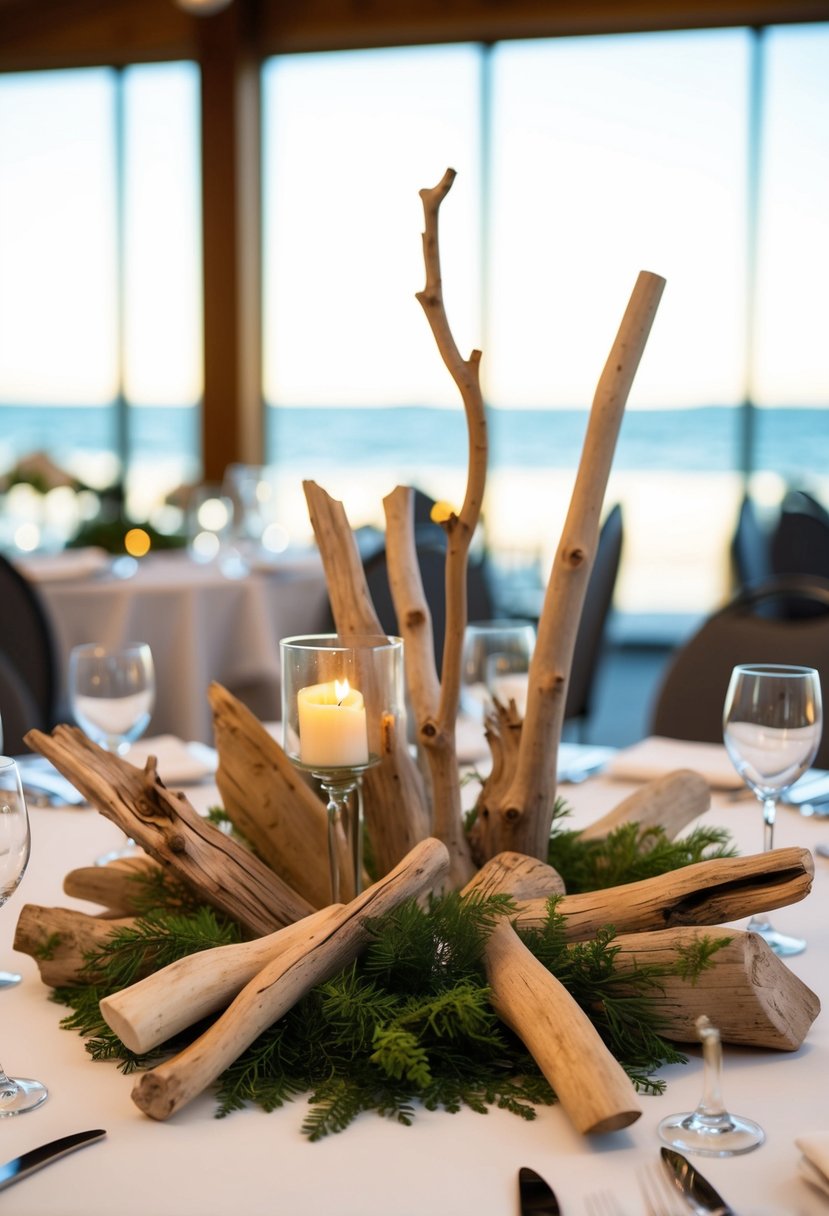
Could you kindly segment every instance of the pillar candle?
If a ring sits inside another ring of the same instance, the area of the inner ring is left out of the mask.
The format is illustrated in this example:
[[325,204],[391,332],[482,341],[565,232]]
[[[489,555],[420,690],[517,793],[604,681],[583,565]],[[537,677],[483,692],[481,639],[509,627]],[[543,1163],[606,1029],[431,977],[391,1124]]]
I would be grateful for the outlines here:
[[309,686],[298,691],[297,700],[300,749],[300,759],[303,764],[322,769],[359,766],[368,763],[368,749],[366,715],[363,696],[359,690],[351,689],[347,681],[333,681]]

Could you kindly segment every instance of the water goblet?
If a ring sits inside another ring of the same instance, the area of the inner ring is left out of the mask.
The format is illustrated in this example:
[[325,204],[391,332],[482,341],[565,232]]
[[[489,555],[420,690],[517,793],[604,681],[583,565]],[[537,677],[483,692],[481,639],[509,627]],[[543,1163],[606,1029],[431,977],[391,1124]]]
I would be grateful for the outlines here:
[[[730,758],[742,779],[762,804],[764,825],[764,851],[772,850],[777,801],[781,794],[791,787],[812,763],[819,747],[822,728],[821,688],[818,672],[810,667],[767,664],[740,664],[733,669],[725,700],[723,718],[724,742]],[[795,955],[805,949],[806,941],[778,933],[766,915],[751,917],[748,928],[761,936],[779,956]]]
[[[27,809],[18,768],[14,760],[0,755],[0,905],[4,904],[22,880],[30,855],[30,832]],[[9,1077],[0,1064],[0,1117],[15,1115],[33,1109],[46,1099],[48,1091],[41,1082],[28,1078]]]
[[362,876],[362,777],[389,750],[394,733],[405,729],[403,702],[402,639],[377,635],[342,638],[337,635],[309,635],[283,639],[280,643],[281,659],[283,740],[286,753],[297,768],[314,776],[327,796],[327,839],[332,903],[341,899],[340,824],[344,828],[350,854],[354,894],[360,893]]
[[506,619],[470,623],[465,630],[462,652],[460,707],[464,713],[481,722],[491,708],[493,697],[506,706],[514,699],[518,713],[525,713],[528,687],[528,671],[536,640],[535,626],[528,621]]
[[[144,734],[150,721],[155,700],[155,677],[151,648],[145,643],[134,643],[112,648],[96,643],[76,647],[71,651],[69,666],[69,686],[70,704],[76,721],[87,736],[106,750],[121,756],[126,755],[132,742]],[[125,844],[98,859],[98,864],[104,864],[119,857],[131,855],[135,843],[125,836]]]

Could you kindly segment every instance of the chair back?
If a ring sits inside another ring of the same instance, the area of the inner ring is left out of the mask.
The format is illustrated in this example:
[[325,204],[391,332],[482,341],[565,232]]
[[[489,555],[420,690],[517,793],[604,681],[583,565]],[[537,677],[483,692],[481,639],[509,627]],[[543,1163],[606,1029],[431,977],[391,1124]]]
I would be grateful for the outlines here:
[[[37,590],[10,561],[0,554],[0,652],[16,677],[18,709],[20,687],[25,690],[25,716],[28,720],[23,731],[12,732],[4,717],[4,746],[7,754],[16,754],[26,749],[21,735],[32,727],[48,731],[54,725],[57,684],[57,660],[51,625],[45,608]],[[6,678],[6,688],[11,687],[11,680]]]
[[595,558],[586,593],[576,641],[565,706],[565,720],[588,719],[592,708],[592,695],[599,666],[620,563],[623,543],[623,516],[620,504],[615,504],[605,519],[600,531]]
[[[674,738],[706,742],[723,742],[722,720],[724,701],[733,666],[742,663],[774,663],[810,666],[819,670],[824,699],[829,705],[829,581],[792,576],[742,590],[731,602],[710,617],[673,656],[655,700],[651,723],[651,733]],[[796,618],[788,610],[776,617],[757,615],[766,603],[781,600],[787,605],[801,601],[820,609],[820,615]],[[829,727],[825,726],[815,765],[829,768]]]
[[741,504],[737,523],[731,543],[731,555],[738,588],[750,586],[766,582],[773,574],[770,549],[770,538],[768,530],[761,521],[756,504],[749,495],[745,495]]
[[[445,587],[446,551],[439,546],[418,544],[416,550],[425,597],[431,613],[436,665],[441,670],[446,621]],[[382,627],[386,633],[395,634],[399,632],[388,578],[386,549],[384,548],[364,562],[364,571],[369,591]],[[492,619],[494,612],[493,598],[490,589],[487,567],[484,561],[470,561],[467,570],[468,621],[472,622]]]

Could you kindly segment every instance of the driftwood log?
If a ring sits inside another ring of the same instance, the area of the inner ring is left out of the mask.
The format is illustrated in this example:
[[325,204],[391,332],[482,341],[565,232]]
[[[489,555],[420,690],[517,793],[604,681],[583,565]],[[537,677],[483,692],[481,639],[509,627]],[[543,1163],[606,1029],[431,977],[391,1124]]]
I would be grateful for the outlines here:
[[[485,947],[485,962],[493,1006],[500,1017],[524,1042],[576,1129],[582,1133],[602,1133],[623,1129],[642,1115],[632,1082],[600,1037],[592,1022],[557,978],[547,970],[521,941],[512,925],[505,917],[493,928]],[[526,870],[514,854],[485,865],[463,892],[468,897],[477,892],[514,894],[515,889],[540,888],[548,895],[559,892],[561,885],[558,874],[548,866],[541,870],[529,858]]]
[[36,961],[43,983],[51,987],[83,982],[86,954],[101,948],[118,927],[132,927],[136,921],[133,917],[108,918],[91,915],[78,910],[59,908],[49,908],[26,903],[22,908],[17,921],[13,949],[30,956]]
[[618,936],[613,943],[621,948],[614,962],[614,970],[623,972],[640,966],[671,964],[699,938],[728,938],[727,944],[716,951],[708,967],[693,984],[677,975],[666,975],[650,998],[660,1025],[660,1033],[666,1038],[683,1043],[698,1042],[697,1017],[707,1015],[718,1030],[723,1043],[780,1050],[795,1050],[801,1045],[820,1010],[820,999],[795,975],[758,934],[731,929],[684,927]]
[[204,1090],[248,1045],[313,987],[352,962],[368,940],[367,920],[386,913],[404,900],[420,895],[441,880],[449,863],[444,845],[429,837],[414,848],[394,870],[332,916],[328,925],[308,940],[297,942],[268,963],[243,989],[221,1017],[204,1034],[175,1057],[141,1076],[131,1094],[138,1107],[155,1119],[165,1120]]
[[208,903],[230,915],[255,934],[267,933],[307,916],[314,908],[258,858],[196,812],[183,794],[169,791],[159,779],[152,756],[143,771],[99,747],[75,727],[58,726],[50,736],[34,729],[25,735],[26,744],[49,759],[100,813],[117,824],[152,857],[198,891]]

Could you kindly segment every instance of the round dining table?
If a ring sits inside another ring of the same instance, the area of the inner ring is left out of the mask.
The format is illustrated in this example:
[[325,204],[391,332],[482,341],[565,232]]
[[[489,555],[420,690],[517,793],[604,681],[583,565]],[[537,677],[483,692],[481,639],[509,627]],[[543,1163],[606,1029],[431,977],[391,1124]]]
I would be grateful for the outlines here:
[[[4,1160],[51,1139],[88,1128],[106,1128],[106,1137],[31,1176],[0,1196],[0,1215],[42,1216],[264,1216],[519,1216],[518,1168],[531,1166],[552,1185],[564,1216],[588,1212],[588,1197],[598,1190],[612,1191],[622,1214],[644,1213],[636,1175],[659,1156],[658,1124],[667,1114],[695,1108],[701,1096],[702,1064],[698,1045],[687,1047],[688,1063],[664,1067],[665,1093],[639,1097],[642,1116],[626,1130],[595,1136],[579,1135],[560,1106],[541,1107],[531,1122],[494,1107],[488,1113],[427,1111],[416,1106],[411,1127],[365,1112],[345,1131],[312,1144],[300,1131],[307,1104],[300,1098],[271,1113],[249,1107],[217,1120],[215,1098],[208,1091],[164,1123],[147,1118],[131,1100],[132,1079],[111,1063],[91,1061],[80,1036],[59,1026],[66,1010],[51,1000],[33,959],[12,951],[15,922],[23,902],[96,910],[61,893],[64,873],[90,862],[120,838],[118,829],[89,807],[32,809],[32,854],[28,873],[0,916],[0,961],[24,974],[20,986],[0,992],[0,1058],[9,1073],[41,1079],[49,1088],[49,1099],[34,1112],[0,1121],[0,1157]],[[790,1052],[724,1047],[724,1097],[730,1109],[760,1122],[767,1139],[757,1151],[730,1158],[695,1158],[695,1163],[741,1216],[818,1216],[829,1211],[829,1201],[799,1175],[797,1136],[823,1132],[829,1141],[829,1031],[824,1015],[817,1018],[800,1049]],[[773,912],[777,927],[807,939],[807,949],[786,964],[822,998],[829,996],[829,860],[818,855],[813,889],[804,901]],[[704,821],[728,827],[741,853],[758,852],[762,838],[761,813],[753,798],[716,792]],[[615,806],[635,785],[603,775],[560,789],[572,809],[572,826],[584,825]],[[780,809],[776,845],[814,847],[829,840],[829,820]],[[218,801],[215,786],[203,783],[183,791],[199,811]]]
[[321,561],[315,552],[282,556],[251,570],[235,569],[229,577],[218,562],[198,563],[184,551],[159,552],[144,559],[85,564],[81,554],[73,568],[69,550],[58,564],[30,562],[25,570],[36,585],[52,623],[62,684],[61,703],[67,705],[66,677],[70,650],[76,645],[93,642],[114,646],[143,641],[151,646],[156,676],[156,702],[149,730],[152,734],[176,733],[183,739],[212,743],[211,714],[206,696],[210,682],[219,681],[262,718],[279,717],[280,676],[279,639],[297,633],[314,632],[316,623],[324,620],[328,601]]

